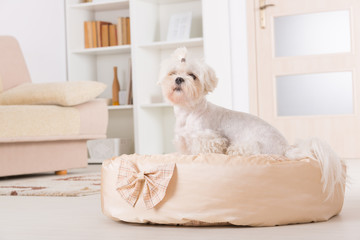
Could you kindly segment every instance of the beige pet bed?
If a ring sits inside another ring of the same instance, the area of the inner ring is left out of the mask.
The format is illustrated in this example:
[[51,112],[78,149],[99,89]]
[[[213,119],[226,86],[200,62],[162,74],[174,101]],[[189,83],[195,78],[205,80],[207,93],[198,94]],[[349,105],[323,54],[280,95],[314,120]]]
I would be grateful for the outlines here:
[[305,159],[297,161],[292,161],[280,156],[263,155],[246,157],[215,154],[202,154],[195,156],[187,155],[167,154],[169,155],[124,155],[104,162],[102,168],[102,207],[104,214],[115,220],[119,220],[135,223],[147,223],[193,225],[203,225],[228,224],[250,226],[271,226],[298,223],[325,221],[338,214],[342,208],[344,196],[343,186],[336,185],[334,194],[331,198],[327,198],[328,194],[322,191],[321,173],[318,161],[311,159]]

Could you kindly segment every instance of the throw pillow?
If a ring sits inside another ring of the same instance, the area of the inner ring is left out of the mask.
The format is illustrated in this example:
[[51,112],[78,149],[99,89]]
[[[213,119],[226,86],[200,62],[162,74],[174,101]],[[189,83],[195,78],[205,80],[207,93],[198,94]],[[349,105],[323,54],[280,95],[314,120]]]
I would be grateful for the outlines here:
[[74,106],[86,102],[95,98],[101,94],[107,86],[103,83],[92,81],[75,81],[73,82],[42,83],[34,84],[36,83],[25,83],[5,91],[0,94],[0,105],[32,105],[36,104],[41,105],[47,105]]

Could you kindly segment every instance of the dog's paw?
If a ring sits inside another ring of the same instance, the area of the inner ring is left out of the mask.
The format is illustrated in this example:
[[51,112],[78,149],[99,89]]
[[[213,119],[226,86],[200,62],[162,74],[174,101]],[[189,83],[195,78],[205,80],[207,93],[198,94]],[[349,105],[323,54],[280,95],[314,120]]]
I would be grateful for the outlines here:
[[226,150],[226,154],[229,155],[239,155],[243,156],[256,155],[261,153],[261,150],[260,145],[258,142],[254,142],[252,143],[247,143],[236,145],[238,144],[231,144]]
[[192,133],[190,137],[186,139],[188,148],[189,150],[192,154],[207,153],[217,153],[224,154],[229,144],[229,143],[228,139],[222,136],[218,133],[214,131],[208,129],[204,131],[200,131],[193,133]]

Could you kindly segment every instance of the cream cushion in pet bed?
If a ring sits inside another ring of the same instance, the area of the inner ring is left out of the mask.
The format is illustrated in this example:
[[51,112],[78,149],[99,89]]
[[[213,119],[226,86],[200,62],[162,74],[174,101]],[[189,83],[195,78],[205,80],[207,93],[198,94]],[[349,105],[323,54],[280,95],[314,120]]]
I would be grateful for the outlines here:
[[112,219],[135,223],[146,223],[196,225],[228,224],[250,226],[271,226],[298,223],[325,221],[338,214],[342,208],[344,196],[344,192],[339,184],[335,186],[334,195],[329,198],[327,193],[322,191],[321,172],[318,161],[311,159],[289,160],[284,157],[271,155],[262,155],[245,157],[216,154],[202,154],[195,156],[190,155],[169,154],[165,155],[124,155],[104,162],[102,166],[102,190],[101,195],[103,212]]

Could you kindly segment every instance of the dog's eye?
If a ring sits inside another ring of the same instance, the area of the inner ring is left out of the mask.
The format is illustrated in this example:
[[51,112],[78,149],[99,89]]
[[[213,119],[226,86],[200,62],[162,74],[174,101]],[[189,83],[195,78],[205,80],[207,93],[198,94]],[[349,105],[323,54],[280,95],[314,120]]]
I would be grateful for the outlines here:
[[172,72],[171,73],[170,71],[169,76],[174,75],[177,73],[174,71]]
[[193,78],[193,80],[195,80],[198,78],[193,74],[191,73],[187,74]]

